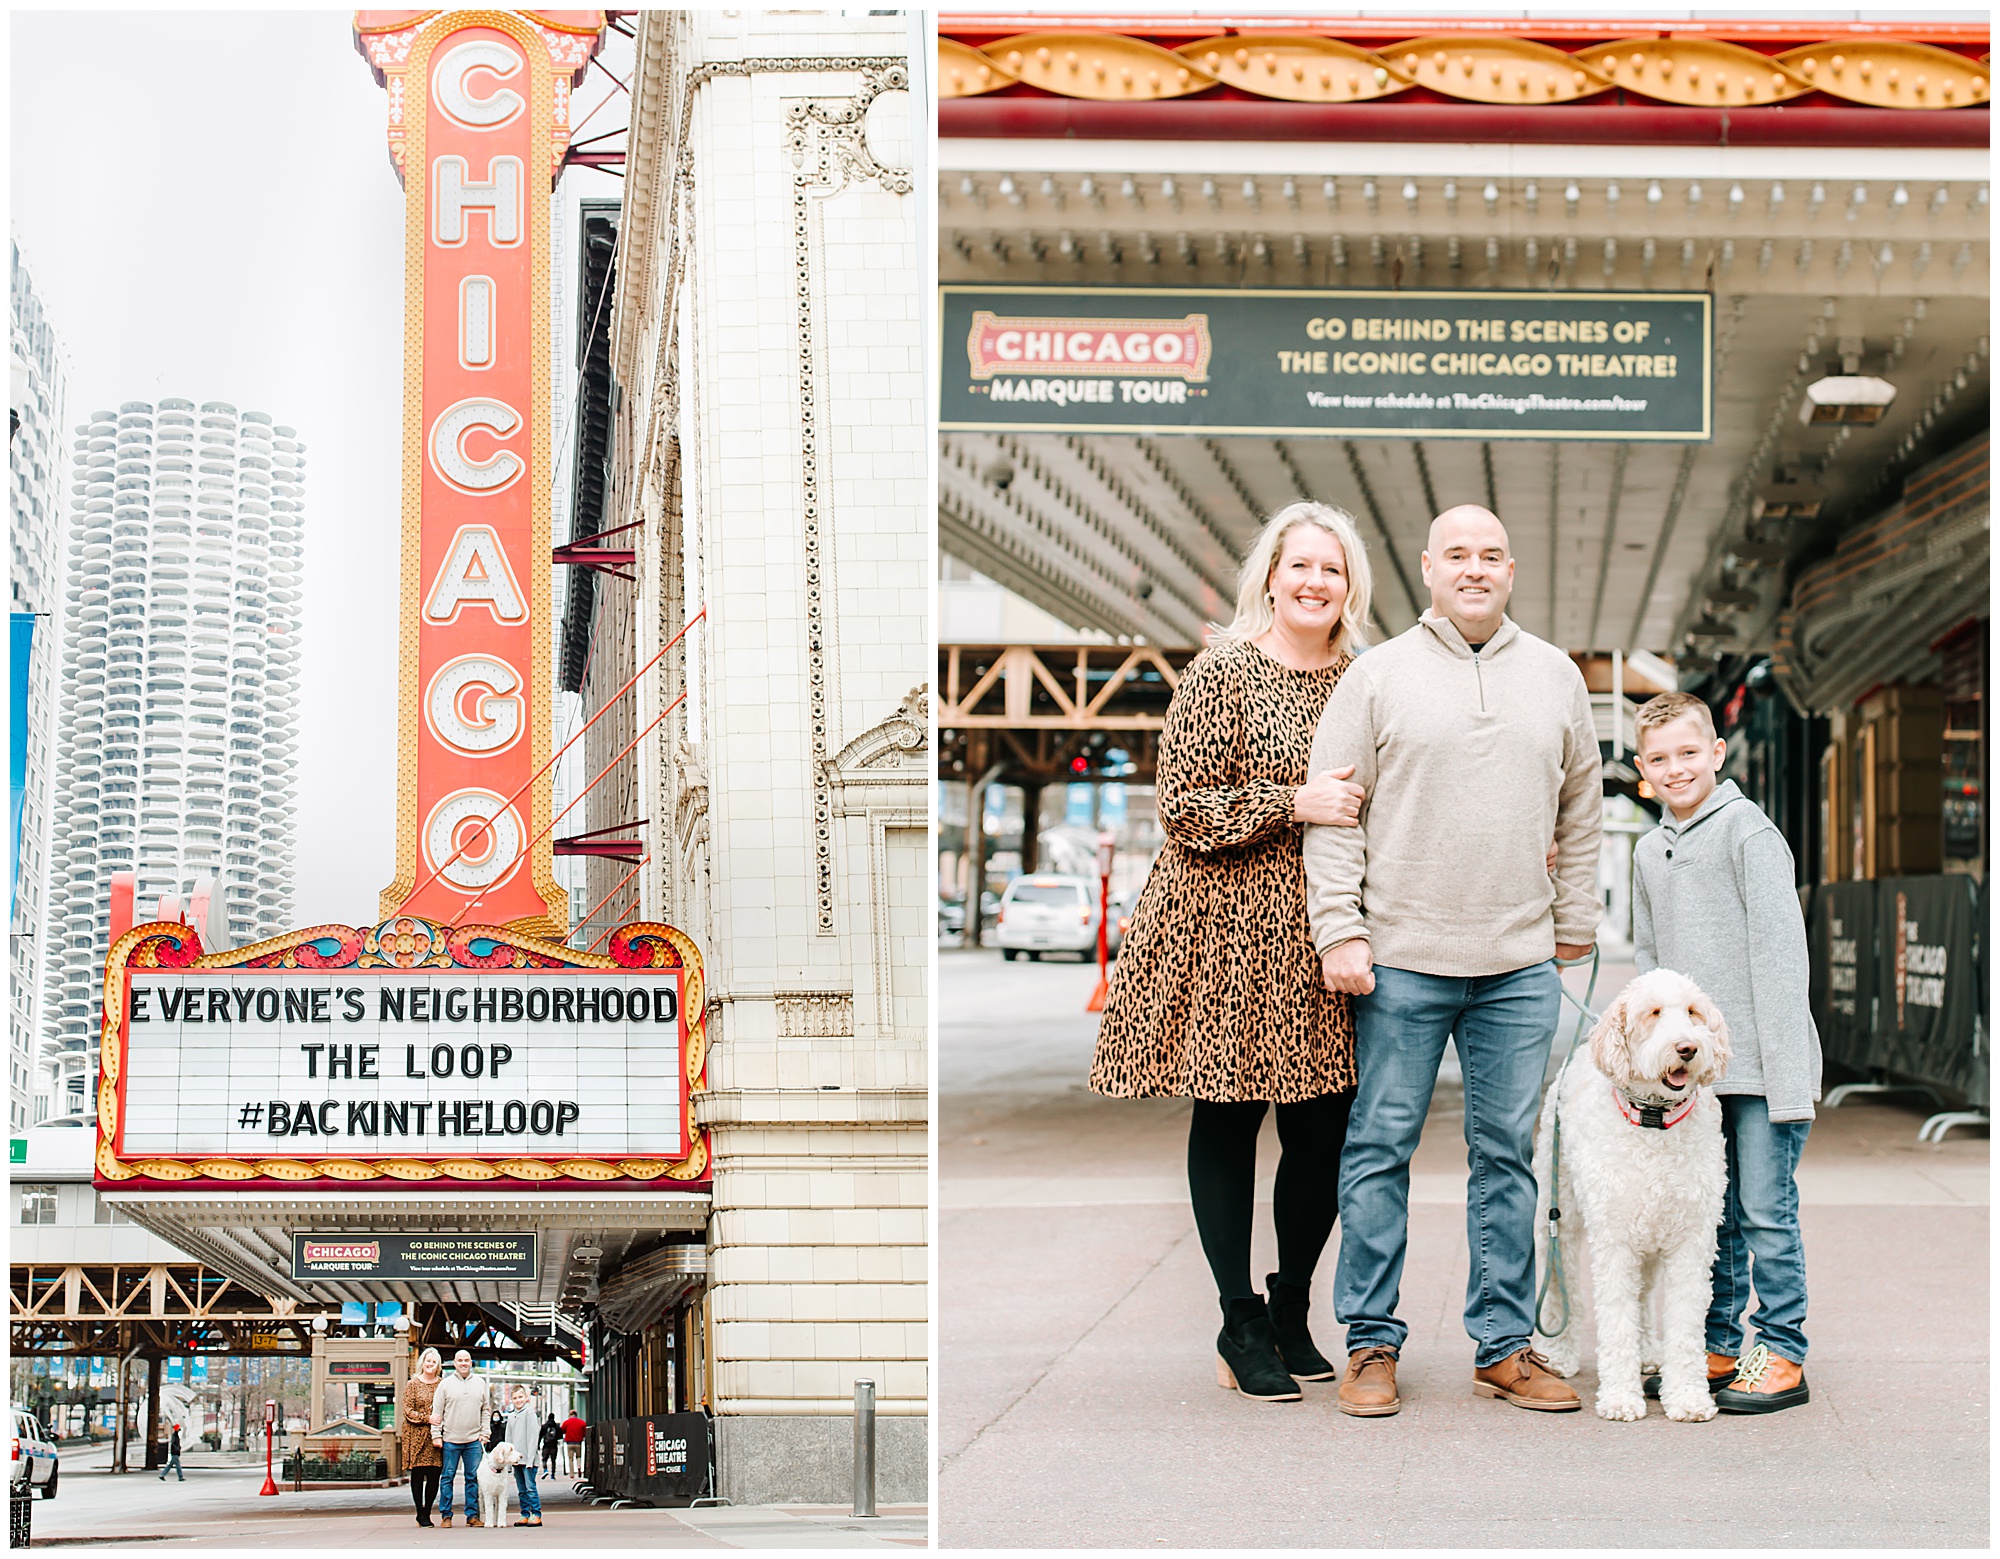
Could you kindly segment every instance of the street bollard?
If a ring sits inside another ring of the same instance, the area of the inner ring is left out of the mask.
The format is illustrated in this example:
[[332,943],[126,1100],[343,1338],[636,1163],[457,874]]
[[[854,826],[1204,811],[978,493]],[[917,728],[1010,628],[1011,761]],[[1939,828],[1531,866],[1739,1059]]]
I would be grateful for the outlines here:
[[875,1387],[872,1381],[856,1380],[854,1391],[853,1468],[853,1517],[872,1517],[876,1516],[875,1501],[876,1428]]

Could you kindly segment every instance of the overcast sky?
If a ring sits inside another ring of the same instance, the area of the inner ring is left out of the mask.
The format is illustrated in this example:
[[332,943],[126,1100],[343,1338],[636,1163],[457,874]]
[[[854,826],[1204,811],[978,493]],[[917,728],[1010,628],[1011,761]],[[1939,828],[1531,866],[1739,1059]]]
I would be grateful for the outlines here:
[[[66,426],[127,400],[222,400],[295,427],[307,448],[300,812],[295,924],[369,924],[393,871],[403,292],[402,193],[385,146],[385,96],[352,43],[351,12],[11,12],[11,228],[63,345],[69,371]],[[566,194],[618,192],[614,176],[569,173]],[[596,71],[577,96],[580,117],[615,89]],[[585,138],[626,123],[622,100],[592,120]]]

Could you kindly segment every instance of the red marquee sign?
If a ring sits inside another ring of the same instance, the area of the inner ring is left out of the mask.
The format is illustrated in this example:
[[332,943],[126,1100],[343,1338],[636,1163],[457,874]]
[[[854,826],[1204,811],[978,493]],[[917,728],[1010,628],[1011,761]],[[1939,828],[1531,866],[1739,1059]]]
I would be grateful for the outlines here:
[[381,914],[504,925],[526,933],[558,937],[568,929],[567,895],[552,877],[550,739],[544,699],[550,680],[549,194],[568,145],[570,96],[600,44],[603,12],[356,12],[356,43],[389,95],[389,148],[406,193],[406,295],[397,878],[381,895]]

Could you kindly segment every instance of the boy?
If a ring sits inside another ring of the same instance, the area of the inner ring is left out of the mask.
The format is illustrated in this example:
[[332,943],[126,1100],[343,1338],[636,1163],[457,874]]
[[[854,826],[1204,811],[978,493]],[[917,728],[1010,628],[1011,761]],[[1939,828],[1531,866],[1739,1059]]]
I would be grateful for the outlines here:
[[[1667,967],[1693,978],[1719,1006],[1729,1027],[1732,1060],[1716,1091],[1722,1106],[1728,1180],[1706,1328],[1710,1385],[1724,1413],[1766,1413],[1806,1404],[1805,1271],[1794,1174],[1820,1094],[1821,1052],[1809,1010],[1807,937],[1794,882],[1794,861],[1782,834],[1733,781],[1716,782],[1726,749],[1702,700],[1680,691],[1653,698],[1634,717],[1640,772],[1669,814],[1636,848],[1633,886],[1634,942],[1638,970]],[[1754,1262],[1758,1344],[1745,1354],[1743,1320]]]
[[541,1433],[541,1415],[533,1404],[528,1388],[523,1384],[515,1384],[511,1394],[511,1411],[506,1414],[505,1437],[521,1455],[514,1470],[521,1516],[514,1525],[537,1527],[543,1525],[538,1486],[536,1459]]

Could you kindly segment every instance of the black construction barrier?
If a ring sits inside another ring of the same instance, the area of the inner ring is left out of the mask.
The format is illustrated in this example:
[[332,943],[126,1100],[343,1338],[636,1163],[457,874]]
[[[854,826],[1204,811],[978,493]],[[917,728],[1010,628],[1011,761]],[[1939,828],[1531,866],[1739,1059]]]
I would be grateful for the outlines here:
[[1873,1057],[1874,1035],[1873,1012],[1877,975],[1875,947],[1876,883],[1864,881],[1827,883],[1814,890],[1809,925],[1810,1005],[1825,1058],[1861,1072],[1883,1063]]
[[1926,1082],[1981,1106],[1988,1102],[1988,1066],[1981,1037],[1976,885],[1963,874],[1928,877],[1879,879],[1873,885],[1877,891],[1877,1028],[1882,1065],[1891,1072]]
[[1809,922],[1812,1010],[1826,1059],[1863,1073],[1886,1073],[1924,1083],[1983,1107],[1989,1100],[1989,1059],[1986,1045],[1985,902],[1981,889],[1968,876],[1952,875],[1822,884],[1813,892]]
[[707,1415],[691,1412],[601,1421],[587,1427],[585,1442],[585,1478],[592,1496],[643,1501],[659,1507],[684,1507],[709,1494],[712,1486],[713,1442]]

